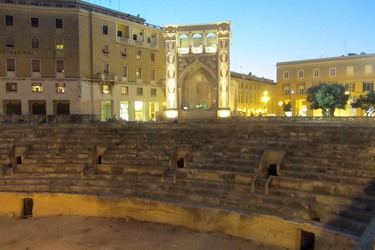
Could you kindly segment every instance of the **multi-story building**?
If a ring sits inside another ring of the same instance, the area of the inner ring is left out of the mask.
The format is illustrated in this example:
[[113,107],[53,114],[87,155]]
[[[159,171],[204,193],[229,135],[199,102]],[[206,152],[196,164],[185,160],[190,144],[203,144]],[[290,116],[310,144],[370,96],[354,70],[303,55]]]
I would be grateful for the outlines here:
[[160,116],[185,118],[196,117],[229,117],[232,111],[239,111],[246,115],[266,113],[268,102],[273,81],[258,77],[230,72],[230,22],[182,26],[176,25],[162,27],[146,23],[145,19],[78,0],[0,0],[0,90],[0,115],[54,115],[85,114],[94,115],[103,121],[116,115],[124,120],[153,120]]
[[[347,90],[351,100],[360,95],[365,95],[367,91],[374,90],[375,72],[374,73],[375,63],[375,54],[369,54],[361,53],[360,55],[352,54],[345,56],[285,62],[281,62],[277,63],[277,91],[273,108],[277,114],[283,115],[283,104],[291,103],[293,116],[322,116],[321,110],[309,110],[309,104],[306,100],[306,93],[307,89],[322,82],[343,84]],[[364,111],[351,108],[349,101],[346,109],[335,110],[335,116],[361,116],[365,115]]]
[[96,114],[102,120],[115,115],[127,120],[151,120],[162,110],[165,99],[164,81],[165,71],[165,50],[161,27],[147,24],[143,18],[101,7],[77,0],[0,0],[0,75],[0,113],[5,115],[18,114],[26,115],[33,114],[59,115],[64,114]]
[[232,97],[234,100],[234,105],[233,109],[240,115],[247,116],[259,115],[263,115],[270,114],[268,106],[271,100],[271,97],[274,96],[276,86],[273,80],[267,79],[262,77],[258,77],[248,73],[248,75],[235,72],[231,72],[231,77]]

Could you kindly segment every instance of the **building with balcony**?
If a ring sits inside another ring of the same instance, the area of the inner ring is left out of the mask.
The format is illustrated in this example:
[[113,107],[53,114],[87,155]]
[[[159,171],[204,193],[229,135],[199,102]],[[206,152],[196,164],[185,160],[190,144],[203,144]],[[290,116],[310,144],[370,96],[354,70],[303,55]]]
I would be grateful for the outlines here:
[[165,74],[165,53],[162,27],[147,24],[145,19],[77,0],[58,0],[54,1],[40,0],[0,0],[0,54],[3,59],[0,63],[0,111],[3,115],[19,114],[25,115],[34,114],[61,115],[68,114],[94,114],[105,120],[115,115],[127,120],[149,120],[154,118],[162,111],[165,98],[164,78]]
[[[360,109],[355,109],[351,108],[350,101],[354,101],[357,96],[361,95],[365,95],[367,91],[374,90],[375,72],[375,54],[369,54],[363,53],[359,54],[349,54],[345,56],[285,62],[277,62],[277,90],[275,94],[275,101],[273,107],[277,114],[283,115],[282,106],[290,102],[292,109],[292,116],[322,116],[321,110],[309,110],[309,104],[306,100],[306,93],[307,89],[322,82],[331,83],[338,83],[344,85],[350,96],[348,104],[346,109],[335,110],[335,116],[364,116],[365,112]],[[278,107],[278,103],[282,104]]]

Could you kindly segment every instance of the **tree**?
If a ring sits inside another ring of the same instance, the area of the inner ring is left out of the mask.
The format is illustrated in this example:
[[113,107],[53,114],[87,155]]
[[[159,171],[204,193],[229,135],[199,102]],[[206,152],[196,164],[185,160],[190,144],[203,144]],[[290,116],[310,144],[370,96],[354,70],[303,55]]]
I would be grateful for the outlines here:
[[321,83],[312,87],[307,90],[307,101],[311,103],[310,108],[313,109],[322,109],[322,116],[334,116],[335,109],[345,109],[349,96],[344,92],[346,91],[344,86],[338,83],[330,84],[325,83]]
[[292,106],[290,102],[289,102],[285,104],[284,107],[284,112],[288,112],[292,111]]
[[360,108],[364,110],[365,110],[366,114],[367,117],[372,115],[375,111],[375,91],[370,91],[364,96],[361,95],[357,98],[354,101],[351,105],[354,108]]

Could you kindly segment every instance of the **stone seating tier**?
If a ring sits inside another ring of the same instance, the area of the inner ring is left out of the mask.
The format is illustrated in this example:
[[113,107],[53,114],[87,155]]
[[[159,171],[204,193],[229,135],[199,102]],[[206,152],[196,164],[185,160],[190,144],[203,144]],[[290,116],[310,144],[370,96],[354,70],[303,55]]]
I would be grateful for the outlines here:
[[[375,206],[374,165],[373,149],[375,138],[374,132],[366,126],[291,124],[253,124],[229,121],[216,123],[181,123],[101,124],[82,124],[68,125],[64,124],[25,126],[0,126],[0,133],[6,143],[0,151],[2,161],[6,164],[9,157],[9,150],[14,146],[23,146],[27,149],[22,156],[22,162],[13,166],[12,170],[0,178],[0,192],[32,192],[91,194],[120,197],[140,197],[174,203],[184,203],[249,213],[269,214],[291,220],[302,221],[345,230],[357,237],[371,220]],[[277,176],[261,177],[258,166],[265,149],[277,149],[286,151],[286,156],[278,170]],[[184,166],[179,166],[176,159],[179,145],[190,145],[180,152],[184,160]]]

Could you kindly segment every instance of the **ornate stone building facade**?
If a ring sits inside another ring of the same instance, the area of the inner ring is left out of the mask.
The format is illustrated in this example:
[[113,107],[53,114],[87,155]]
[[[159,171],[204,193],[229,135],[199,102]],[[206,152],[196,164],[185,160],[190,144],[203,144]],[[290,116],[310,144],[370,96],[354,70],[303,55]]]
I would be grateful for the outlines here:
[[166,108],[165,115],[169,118],[205,118],[228,117],[231,115],[231,107],[229,90],[230,86],[230,40],[231,34],[230,29],[231,23],[227,22],[201,25],[177,26],[164,26],[164,34],[166,46]]

